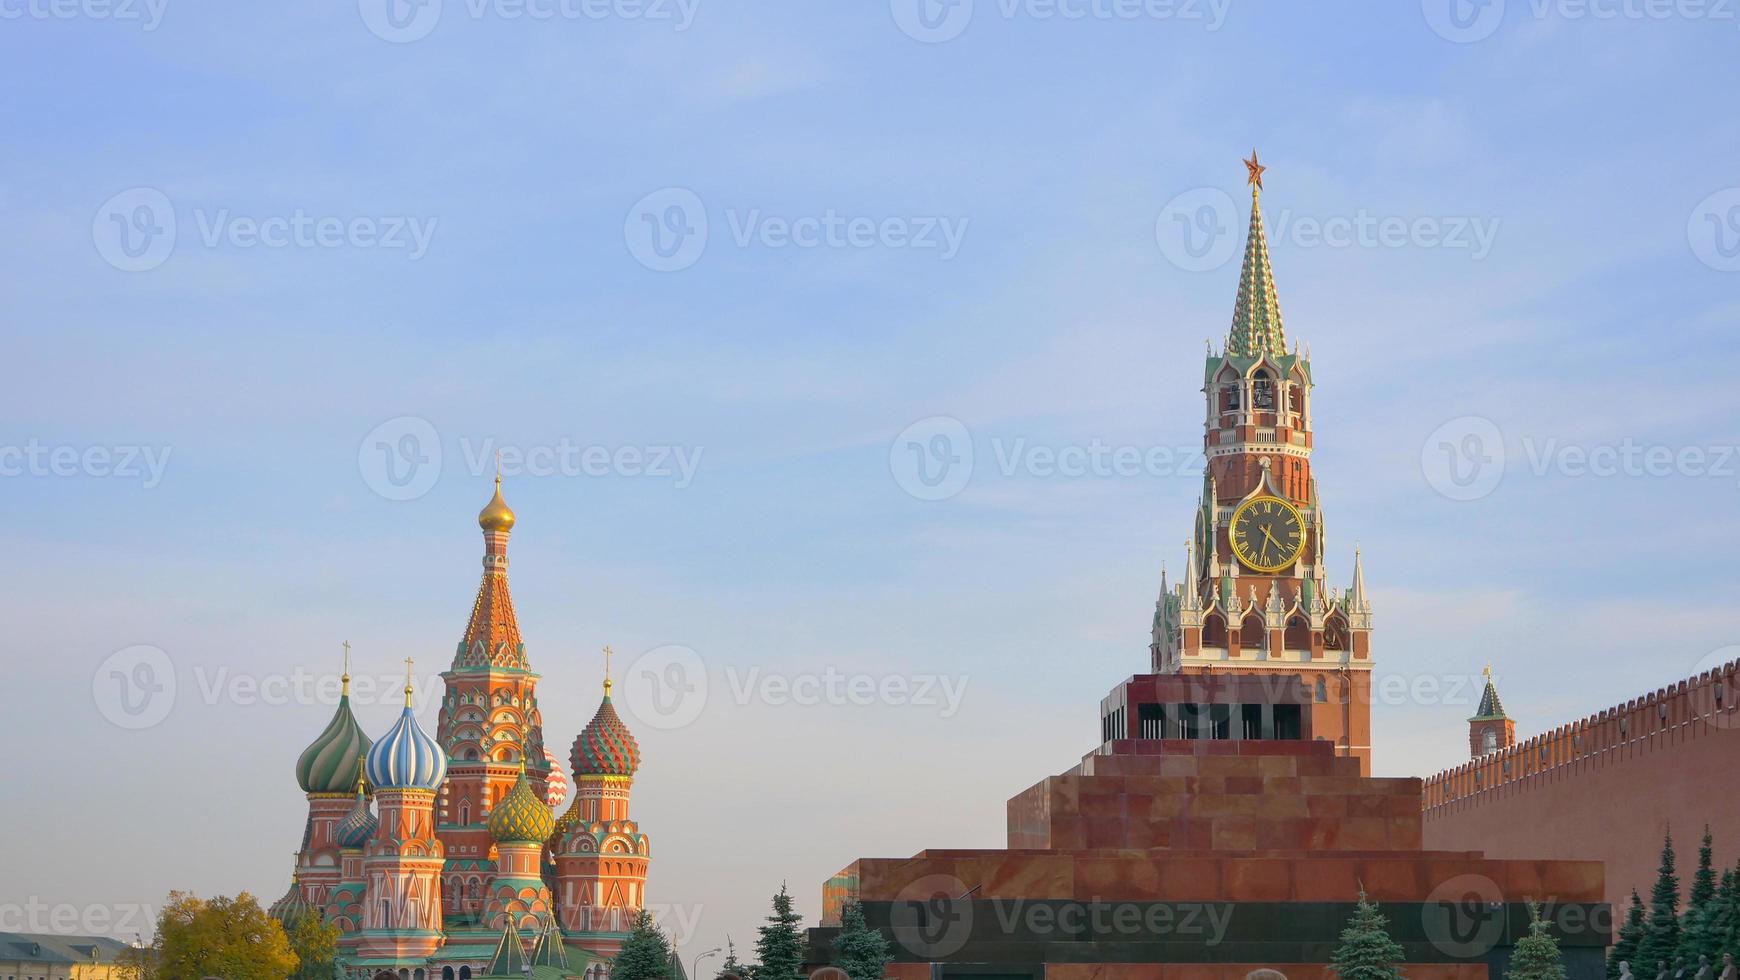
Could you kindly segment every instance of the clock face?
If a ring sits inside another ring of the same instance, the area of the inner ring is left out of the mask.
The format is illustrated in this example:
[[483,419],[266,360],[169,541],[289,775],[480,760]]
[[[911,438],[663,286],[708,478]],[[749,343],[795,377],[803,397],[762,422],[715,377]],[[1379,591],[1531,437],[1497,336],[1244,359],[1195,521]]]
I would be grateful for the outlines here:
[[1248,500],[1235,511],[1231,521],[1230,536],[1235,556],[1246,566],[1259,572],[1275,572],[1292,565],[1302,552],[1304,544],[1304,525],[1299,511],[1287,501],[1271,496],[1260,496]]

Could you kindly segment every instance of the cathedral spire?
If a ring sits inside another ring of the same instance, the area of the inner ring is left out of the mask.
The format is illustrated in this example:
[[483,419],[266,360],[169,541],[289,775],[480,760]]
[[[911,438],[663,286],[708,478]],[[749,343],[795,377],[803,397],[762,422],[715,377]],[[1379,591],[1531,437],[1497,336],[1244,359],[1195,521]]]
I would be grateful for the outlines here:
[[1252,192],[1251,213],[1233,320],[1226,347],[1228,356],[1254,357],[1263,354],[1285,355],[1286,349],[1282,318],[1272,272],[1259,204],[1263,173],[1267,168],[1259,163],[1254,149],[1253,154],[1245,163]]
[[1362,554],[1359,548],[1356,544],[1356,550],[1353,575],[1353,582],[1348,594],[1349,612],[1353,614],[1370,613],[1370,603],[1367,594],[1364,580]]
[[518,518],[503,499],[501,475],[497,474],[492,498],[479,514],[478,520],[484,539],[483,576],[465,631],[456,653],[452,669],[499,668],[527,669],[527,662],[507,579],[507,543]]

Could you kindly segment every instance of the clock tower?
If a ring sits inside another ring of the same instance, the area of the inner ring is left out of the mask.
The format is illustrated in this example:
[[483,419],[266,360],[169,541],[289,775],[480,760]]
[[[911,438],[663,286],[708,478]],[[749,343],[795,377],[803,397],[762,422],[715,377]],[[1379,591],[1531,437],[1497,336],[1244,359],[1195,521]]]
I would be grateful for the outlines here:
[[1338,755],[1358,757],[1363,774],[1370,775],[1371,613],[1359,552],[1355,550],[1351,587],[1343,591],[1328,586],[1324,511],[1311,469],[1313,384],[1309,350],[1288,349],[1260,211],[1263,168],[1254,153],[1246,162],[1252,194],[1250,221],[1231,329],[1218,353],[1211,343],[1205,364],[1204,482],[1187,548],[1183,581],[1172,587],[1163,579],[1153,627],[1151,650],[1155,673],[1287,674],[1301,677],[1312,696],[1310,729],[1315,737],[1334,742]]

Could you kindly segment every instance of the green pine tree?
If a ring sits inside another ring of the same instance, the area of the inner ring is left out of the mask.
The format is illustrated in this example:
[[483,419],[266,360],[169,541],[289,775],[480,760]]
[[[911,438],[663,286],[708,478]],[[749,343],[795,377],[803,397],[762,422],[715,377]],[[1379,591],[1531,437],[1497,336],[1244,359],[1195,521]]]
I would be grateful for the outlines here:
[[1355,912],[1340,937],[1340,944],[1332,956],[1333,971],[1343,980],[1399,980],[1404,976],[1399,966],[1404,960],[1404,950],[1389,934],[1386,920],[1375,903],[1370,902],[1362,886]]
[[1699,955],[1710,957],[1713,962],[1719,962],[1720,956],[1705,934],[1706,913],[1715,898],[1717,879],[1712,860],[1713,844],[1710,830],[1707,824],[1699,851],[1699,859],[1682,921],[1680,954],[1691,969],[1696,970]]
[[1731,953],[1740,962],[1740,868],[1723,872],[1720,883],[1703,916],[1702,931],[1711,949],[1709,955],[1712,963],[1720,971],[1722,953]]
[[[1645,911],[1641,898],[1634,888],[1631,894],[1631,902],[1619,931],[1617,940],[1612,948],[1608,959],[1607,974],[1610,980],[1616,980],[1620,975],[1619,964],[1626,961],[1632,964],[1634,977],[1642,967],[1635,959],[1639,942],[1646,928]],[[1654,980],[1652,972],[1644,980]]]
[[804,959],[804,938],[800,928],[801,918],[793,909],[793,903],[784,883],[772,901],[772,913],[767,920],[768,924],[758,928],[757,953],[759,962],[754,971],[755,980],[801,980],[801,969]]
[[671,980],[670,962],[672,953],[669,941],[647,911],[643,909],[636,916],[631,933],[624,941],[611,966],[611,980]]
[[842,913],[842,927],[834,943],[834,965],[844,971],[850,980],[884,980],[886,966],[892,960],[887,939],[882,932],[868,927],[861,904],[848,901]]
[[727,944],[727,956],[716,976],[716,980],[725,980],[730,977],[736,980],[752,980],[751,968],[746,964],[741,963],[736,954],[734,944],[728,937]]
[[1679,896],[1679,879],[1676,872],[1671,830],[1665,837],[1657,880],[1653,889],[1645,933],[1639,942],[1633,971],[1638,977],[1654,980],[1661,964],[1666,964],[1671,974],[1674,962],[1680,955]]
[[1566,972],[1561,961],[1557,940],[1551,935],[1548,923],[1541,918],[1539,904],[1532,900],[1527,903],[1530,920],[1528,934],[1518,941],[1512,953],[1507,973],[1507,980],[1566,980]]

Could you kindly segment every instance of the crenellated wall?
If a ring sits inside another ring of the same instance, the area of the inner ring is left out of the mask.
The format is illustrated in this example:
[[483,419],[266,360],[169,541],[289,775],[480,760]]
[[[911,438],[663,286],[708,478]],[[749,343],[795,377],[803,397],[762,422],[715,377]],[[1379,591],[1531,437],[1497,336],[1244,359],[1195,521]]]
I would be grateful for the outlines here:
[[1603,860],[1607,866],[1607,898],[1620,913],[1633,887],[1646,897],[1655,878],[1663,833],[1673,828],[1683,884],[1688,885],[1698,842],[1707,823],[1713,832],[1717,867],[1732,867],[1740,850],[1740,808],[1733,805],[1740,788],[1740,659],[1425,779],[1423,784],[1424,842],[1428,849],[1480,849],[1495,857],[1520,856]]

